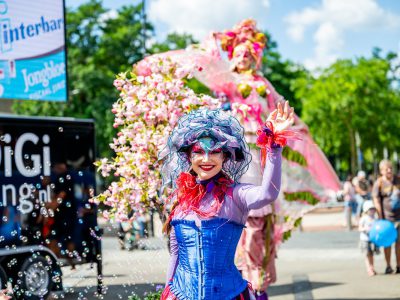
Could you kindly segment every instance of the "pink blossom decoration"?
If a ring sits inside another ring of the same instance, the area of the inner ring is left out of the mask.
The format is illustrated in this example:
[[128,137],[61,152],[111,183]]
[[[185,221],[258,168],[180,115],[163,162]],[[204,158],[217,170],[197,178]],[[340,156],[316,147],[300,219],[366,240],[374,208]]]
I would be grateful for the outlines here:
[[120,98],[113,104],[112,111],[115,116],[113,126],[119,129],[117,135],[110,144],[110,148],[114,151],[115,155],[112,159],[104,158],[95,163],[103,177],[111,176],[112,181],[106,190],[92,199],[97,203],[103,203],[110,208],[104,211],[104,217],[119,220],[125,220],[131,210],[134,218],[142,214],[150,207],[161,208],[162,200],[159,191],[161,186],[160,165],[158,154],[166,145],[168,137],[177,123],[180,116],[202,106],[216,108],[220,106],[219,100],[205,95],[198,95],[184,84],[184,79],[192,77],[192,72],[199,71],[199,66],[192,64],[181,65],[167,57],[149,57],[134,67],[132,72],[119,74],[113,84],[120,92]]

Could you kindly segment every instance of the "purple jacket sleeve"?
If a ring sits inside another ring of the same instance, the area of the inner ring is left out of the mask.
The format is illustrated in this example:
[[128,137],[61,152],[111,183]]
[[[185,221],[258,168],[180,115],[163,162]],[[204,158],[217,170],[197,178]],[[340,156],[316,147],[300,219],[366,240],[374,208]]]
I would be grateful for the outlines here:
[[278,196],[280,191],[281,181],[282,148],[273,148],[272,150],[268,151],[266,161],[262,182],[261,186],[257,186],[249,184],[243,184],[239,185],[239,188],[234,190],[234,197],[237,196],[247,209],[247,210],[258,209],[267,205],[274,201]]
[[178,264],[178,246],[174,229],[172,227],[172,229],[170,233],[170,257],[169,266],[167,271],[166,284],[167,285],[168,283],[173,277],[175,273],[176,268]]

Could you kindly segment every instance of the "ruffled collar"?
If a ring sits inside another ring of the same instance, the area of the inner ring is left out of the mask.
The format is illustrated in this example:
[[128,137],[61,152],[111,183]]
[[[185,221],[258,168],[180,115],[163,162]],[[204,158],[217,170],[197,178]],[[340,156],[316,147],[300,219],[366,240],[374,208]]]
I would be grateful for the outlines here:
[[[180,211],[186,213],[193,211],[202,218],[209,218],[215,216],[219,211],[224,201],[228,188],[232,185],[233,181],[231,179],[227,178],[225,174],[221,172],[207,180],[200,181],[193,175],[183,171],[179,176],[176,183],[177,185],[176,193]],[[212,193],[214,201],[212,201],[208,210],[202,210],[200,207],[200,202],[207,193]],[[170,217],[174,214],[173,210]]]

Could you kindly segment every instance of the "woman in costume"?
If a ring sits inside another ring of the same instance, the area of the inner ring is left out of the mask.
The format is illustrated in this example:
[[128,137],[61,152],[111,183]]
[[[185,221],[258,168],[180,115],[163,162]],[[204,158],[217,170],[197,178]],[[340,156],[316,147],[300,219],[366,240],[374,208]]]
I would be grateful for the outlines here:
[[247,280],[243,279],[234,262],[235,250],[250,210],[258,209],[273,202],[279,194],[281,178],[281,156],[282,148],[286,143],[285,137],[290,135],[287,129],[291,126],[294,120],[293,110],[286,101],[270,114],[264,126],[257,131],[257,145],[266,150],[264,174],[261,185],[257,186],[251,184],[239,183],[239,179],[246,171],[251,159],[248,146],[245,141],[243,128],[236,119],[220,110],[210,110],[204,109],[193,112],[181,118],[177,126],[169,138],[166,150],[160,157],[164,160],[163,171],[164,186],[171,184],[174,190],[170,198],[173,202],[171,214],[165,225],[165,230],[170,234],[171,248],[171,256],[167,276],[167,284],[161,299],[168,300],[178,299],[182,300],[205,299],[221,300],[232,299],[255,299]]
[[[231,95],[231,99],[247,104],[251,108],[246,119],[242,121],[246,129],[246,138],[250,144],[255,138],[254,125],[261,122],[263,113],[273,110],[282,98],[274,91],[272,86],[258,71],[261,66],[262,55],[267,41],[265,35],[257,29],[254,20],[245,20],[229,31],[215,34],[216,38],[220,41],[222,50],[227,51],[231,64],[232,71],[242,77],[241,82],[237,84],[237,91],[240,95]],[[276,281],[276,274],[275,259],[277,247],[274,237],[275,215],[275,202],[250,212],[237,247],[235,261],[244,278],[250,282],[254,291],[256,300],[268,300],[267,290],[268,286]],[[256,149],[252,149],[252,154],[255,159],[251,163],[248,172],[242,177],[242,181],[258,185],[261,181],[263,172],[256,154]]]
[[[288,146],[283,153],[285,158],[282,162],[282,192],[277,201],[259,209],[251,210],[239,243],[235,262],[243,277],[251,283],[256,294],[257,300],[267,300],[267,287],[276,280],[275,258],[278,244],[283,240],[284,232],[286,236],[299,222],[304,214],[320,201],[326,201],[330,191],[339,189],[340,185],[336,175],[323,154],[313,141],[306,125],[295,115],[295,126],[291,128],[296,132],[297,137],[288,142]],[[263,55],[263,51],[267,43],[266,36],[256,28],[255,20],[246,19],[229,30],[214,33],[205,41],[200,46],[187,49],[183,52],[168,52],[184,62],[195,61],[202,69],[193,75],[218,95],[223,95],[231,105],[234,110],[239,111],[236,115],[245,129],[245,137],[250,146],[253,159],[248,170],[240,181],[257,185],[261,184],[263,169],[257,161],[257,151],[254,147],[257,136],[257,128],[263,123],[264,117],[274,110],[283,99],[260,71]],[[261,148],[261,158],[266,155]],[[241,113],[239,109],[247,105]]]
[[[222,50],[227,51],[231,64],[231,68],[234,73],[239,74],[242,78],[237,85],[237,91],[236,95],[232,93],[230,98],[234,101],[238,101],[247,105],[251,108],[243,122],[246,130],[246,138],[249,143],[255,140],[254,124],[261,123],[263,113],[273,110],[282,98],[274,91],[272,86],[258,71],[261,66],[262,54],[267,41],[265,35],[257,29],[254,20],[245,20],[229,31],[215,34],[216,38],[220,41]],[[275,265],[276,243],[274,239],[275,211],[275,203],[250,211],[236,251],[235,261],[244,278],[250,282],[254,291],[256,300],[268,300],[267,290],[268,286],[276,281],[276,269]],[[247,173],[242,177],[242,181],[258,185],[261,181],[263,171],[255,149],[251,150],[254,159],[251,164]]]

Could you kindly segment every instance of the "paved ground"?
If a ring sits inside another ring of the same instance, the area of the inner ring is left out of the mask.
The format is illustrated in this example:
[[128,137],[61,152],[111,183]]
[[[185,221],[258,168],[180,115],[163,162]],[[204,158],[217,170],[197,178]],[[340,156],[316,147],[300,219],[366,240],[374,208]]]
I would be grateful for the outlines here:
[[[142,295],[147,291],[155,291],[157,286],[165,284],[165,274],[169,256],[166,246],[166,242],[163,239],[157,238],[146,241],[146,245],[149,250],[143,250],[123,251],[119,249],[118,242],[116,238],[107,237],[103,239],[103,253],[104,281],[107,287],[106,293],[101,299],[127,299],[129,295],[136,294]],[[64,296],[60,295],[53,297],[64,299],[96,299],[96,282],[97,274],[95,268],[91,269],[89,265],[77,266],[77,270],[72,271],[67,267],[63,269],[64,277],[64,284],[66,292]]]
[[[342,213],[334,210],[308,214],[304,219],[303,226],[304,232],[295,232],[292,238],[281,247],[277,261],[278,281],[269,288],[270,300],[325,299],[341,299],[345,300],[356,299],[400,299],[400,275],[383,275],[383,255],[376,256],[378,276],[370,278],[366,275],[363,257],[358,248],[358,233],[345,231],[342,226]],[[110,237],[105,237],[103,242],[104,254],[104,266],[105,282],[108,287],[107,293],[101,298],[106,299],[127,299],[129,295],[136,293],[141,295],[146,291],[155,290],[157,285],[163,284],[165,277],[165,271],[168,261],[168,254],[164,240],[157,238],[146,241],[146,245],[150,250],[137,250],[130,252],[119,250],[116,238]],[[62,299],[96,299],[95,295],[96,273],[87,266],[80,266],[77,271],[64,270],[64,283],[68,290]]]
[[[332,231],[328,232],[309,232],[297,233],[281,248],[277,262],[278,276],[278,282],[270,288],[271,300],[310,299],[400,299],[400,275],[382,275],[384,268],[382,255],[376,257],[376,269],[379,274],[373,278],[366,276],[363,257],[357,248],[358,232]],[[299,283],[297,278],[303,278]]]

